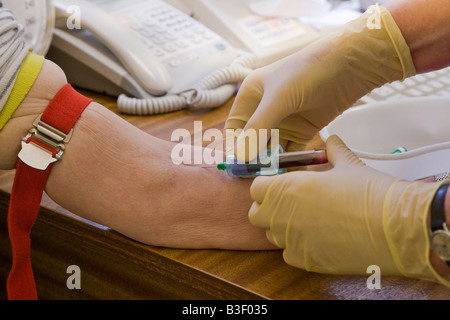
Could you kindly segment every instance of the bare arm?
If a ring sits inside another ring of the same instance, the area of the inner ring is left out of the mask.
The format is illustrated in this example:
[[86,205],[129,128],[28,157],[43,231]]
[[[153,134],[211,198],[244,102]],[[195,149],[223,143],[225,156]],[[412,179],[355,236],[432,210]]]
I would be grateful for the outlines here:
[[423,73],[443,68],[450,65],[450,2],[446,0],[398,0],[389,2],[385,6],[391,13],[400,29],[410,49],[417,73]]
[[[107,226],[135,240],[152,245],[189,248],[256,249],[274,248],[266,239],[264,231],[251,225],[248,219],[247,214],[252,202],[249,191],[251,181],[247,181],[228,178],[223,172],[203,168],[174,165],[171,160],[172,143],[154,137],[138,129],[97,103],[91,103],[84,112],[75,126],[73,136],[61,161],[55,163],[46,186],[47,194],[61,206],[82,217]],[[16,160],[21,139],[31,127],[34,119],[43,111],[50,100],[66,82],[64,74],[60,68],[47,60],[32,89],[0,134],[0,169],[13,169]]]

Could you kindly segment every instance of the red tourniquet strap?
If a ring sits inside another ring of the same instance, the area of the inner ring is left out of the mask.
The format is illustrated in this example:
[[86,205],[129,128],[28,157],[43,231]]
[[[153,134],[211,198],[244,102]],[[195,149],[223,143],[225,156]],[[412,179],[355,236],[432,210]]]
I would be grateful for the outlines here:
[[68,84],[62,88],[49,104],[41,117],[41,120],[67,134],[68,134],[75,124],[83,111],[92,100],[80,94],[76,91]]
[[34,277],[31,264],[30,252],[31,246],[30,233],[39,211],[42,194],[44,188],[51,169],[52,164],[44,171],[33,169],[19,160],[16,169],[17,170],[11,194],[8,217],[8,227],[12,250],[12,256],[13,264],[7,280],[7,284],[8,298],[14,300],[33,300],[37,299],[37,294]]
[[[52,165],[51,163],[45,170],[35,169],[18,158],[15,177],[11,194],[8,216],[8,226],[12,252],[12,267],[7,280],[8,299],[13,300],[34,300],[38,298],[31,262],[31,244],[30,233],[38,214],[42,196]],[[67,134],[71,130],[82,113],[92,100],[81,95],[67,83],[57,94],[47,107],[41,117],[42,121]],[[32,136],[27,142],[34,141]],[[57,153],[54,149],[53,157]],[[46,150],[49,147],[43,146]]]

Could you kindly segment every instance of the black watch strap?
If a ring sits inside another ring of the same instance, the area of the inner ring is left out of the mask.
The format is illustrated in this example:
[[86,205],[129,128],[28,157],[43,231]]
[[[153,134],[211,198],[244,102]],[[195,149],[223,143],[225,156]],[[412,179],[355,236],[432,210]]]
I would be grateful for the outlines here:
[[[430,224],[430,228],[432,232],[436,230],[442,229],[446,218],[445,213],[445,199],[446,193],[450,185],[450,184],[443,184],[437,191],[433,200],[431,204],[430,212],[431,218]],[[450,267],[450,260],[444,262]]]
[[445,208],[444,208],[446,192],[450,184],[443,184],[436,193],[431,205],[430,211],[431,215],[431,219],[430,224],[431,231],[434,231],[438,229],[442,229],[443,224],[445,221]]

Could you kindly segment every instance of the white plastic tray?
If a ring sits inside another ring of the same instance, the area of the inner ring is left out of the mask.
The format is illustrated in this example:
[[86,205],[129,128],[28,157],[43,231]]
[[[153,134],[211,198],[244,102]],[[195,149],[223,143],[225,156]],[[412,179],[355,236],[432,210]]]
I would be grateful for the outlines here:
[[[450,97],[441,98],[418,98],[379,102],[351,108],[338,117],[320,132],[321,139],[325,142],[330,135],[338,135],[354,153],[358,155],[363,162],[376,169],[402,179],[418,179],[450,171]],[[399,147],[405,147],[408,151],[404,153],[391,154]]]

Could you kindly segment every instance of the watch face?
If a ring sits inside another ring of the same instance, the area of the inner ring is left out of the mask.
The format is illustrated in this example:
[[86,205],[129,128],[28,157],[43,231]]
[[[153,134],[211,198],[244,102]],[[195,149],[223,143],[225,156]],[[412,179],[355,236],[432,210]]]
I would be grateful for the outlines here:
[[435,254],[439,256],[441,259],[446,261],[450,260],[450,234],[444,230],[436,230],[438,231],[434,231],[431,237],[431,248]]

